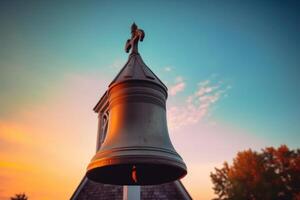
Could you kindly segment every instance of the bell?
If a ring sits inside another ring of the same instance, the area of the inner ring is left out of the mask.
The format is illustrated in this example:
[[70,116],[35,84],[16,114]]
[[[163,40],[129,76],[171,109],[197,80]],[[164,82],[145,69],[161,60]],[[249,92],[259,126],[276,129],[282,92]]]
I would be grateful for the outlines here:
[[123,185],[151,185],[174,181],[185,176],[187,172],[185,163],[175,150],[170,140],[168,132],[166,116],[166,110],[167,88],[159,79],[144,63],[136,48],[136,51],[133,50],[126,64],[110,85],[107,92],[108,104],[108,123],[106,135],[100,148],[92,159],[88,166],[86,175],[90,180],[106,184]]

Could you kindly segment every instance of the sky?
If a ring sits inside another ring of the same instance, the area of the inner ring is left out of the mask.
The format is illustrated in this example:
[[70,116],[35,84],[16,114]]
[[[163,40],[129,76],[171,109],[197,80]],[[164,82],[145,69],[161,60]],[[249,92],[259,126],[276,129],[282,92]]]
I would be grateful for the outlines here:
[[206,200],[215,197],[209,175],[217,167],[221,167],[224,161],[231,162],[237,152],[251,148],[258,151],[263,147],[285,144],[292,148],[299,148],[300,142],[300,91],[300,65],[300,1],[217,1],[153,1],[0,1],[0,200],[7,199],[17,193],[24,192],[28,195],[30,200],[41,199],[68,199],[73,193],[85,173],[86,167],[95,152],[97,127],[97,116],[92,109],[107,88],[110,82],[126,62],[128,57],[124,50],[125,42],[130,36],[130,26],[134,22],[145,31],[145,39],[138,47],[144,61],[168,87],[167,113],[169,132],[173,144],[188,166],[188,175],[181,180],[193,198],[199,200]]

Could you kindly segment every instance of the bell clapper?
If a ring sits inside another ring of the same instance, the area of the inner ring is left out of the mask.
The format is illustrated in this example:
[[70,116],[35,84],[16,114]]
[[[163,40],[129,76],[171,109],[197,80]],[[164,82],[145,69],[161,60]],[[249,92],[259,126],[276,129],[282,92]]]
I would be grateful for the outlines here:
[[134,164],[132,168],[132,173],[131,173],[133,181],[136,183],[137,183],[138,179],[137,181],[137,176],[136,167]]

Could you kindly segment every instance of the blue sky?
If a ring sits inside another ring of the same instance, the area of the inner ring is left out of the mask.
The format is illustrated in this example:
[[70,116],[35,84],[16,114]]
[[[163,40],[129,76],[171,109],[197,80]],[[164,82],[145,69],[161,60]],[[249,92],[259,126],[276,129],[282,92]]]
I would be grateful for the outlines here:
[[[278,143],[283,135],[289,135],[291,144],[296,145],[293,141],[300,139],[297,133],[300,127],[296,120],[299,119],[300,108],[297,104],[300,100],[300,94],[297,90],[299,83],[299,47],[300,43],[299,34],[299,2],[293,1],[253,1],[249,2],[231,1],[210,1],[180,2],[176,1],[162,2],[158,1],[148,2],[143,1],[133,2],[96,1],[68,3],[49,2],[7,1],[1,3],[1,57],[2,81],[4,93],[9,93],[18,99],[23,91],[27,92],[33,88],[42,89],[48,87],[49,83],[59,81],[65,71],[91,71],[102,65],[108,65],[116,58],[125,62],[127,56],[123,50],[124,42],[129,35],[127,30],[133,21],[146,30],[146,38],[144,44],[139,46],[144,59],[153,70],[158,72],[161,66],[172,66],[178,74],[186,78],[190,86],[212,74],[216,74],[231,82],[234,89],[230,93],[231,99],[215,114],[218,118],[232,121],[274,138]],[[14,76],[19,77],[17,83],[11,83]],[[34,99],[28,95],[24,95],[28,102]],[[31,94],[35,97],[40,95],[33,90]],[[12,99],[8,95],[3,99]],[[193,88],[187,87],[187,91]],[[32,74],[35,78],[31,79]]]
[[[138,48],[146,64],[167,84],[170,89],[181,83],[180,87],[169,99],[169,108],[175,107],[183,110],[187,98],[192,96],[204,86],[196,86],[201,82],[209,81],[208,87],[215,89],[217,100],[208,104],[209,110],[191,124],[183,122],[182,129],[199,124],[219,123],[235,129],[241,130],[262,141],[263,145],[279,145],[284,143],[293,148],[299,147],[300,131],[300,94],[299,90],[300,82],[300,36],[300,3],[296,1],[190,1],[184,2],[172,1],[76,1],[71,3],[66,1],[0,1],[0,120],[5,122],[15,120],[16,116],[31,109],[36,105],[46,105],[59,95],[65,93],[64,89],[70,74],[78,74],[95,80],[99,79],[99,85],[89,86],[95,89],[97,98],[102,94],[111,80],[126,61],[128,56],[124,51],[125,42],[130,36],[130,26],[134,20],[146,33],[145,39]],[[85,109],[91,109],[98,100],[94,99]],[[244,148],[256,147],[245,143]]]

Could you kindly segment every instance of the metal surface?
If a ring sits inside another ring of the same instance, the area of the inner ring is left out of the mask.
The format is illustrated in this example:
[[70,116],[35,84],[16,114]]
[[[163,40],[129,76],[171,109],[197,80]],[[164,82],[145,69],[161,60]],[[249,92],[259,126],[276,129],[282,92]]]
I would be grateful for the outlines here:
[[[140,56],[134,48],[127,63],[109,87],[107,96],[109,104],[108,107],[108,127],[106,135],[100,149],[92,159],[87,170],[87,177],[94,181],[108,184],[125,185],[150,185],[159,184],[176,180],[186,175],[186,167],[182,159],[175,150],[170,140],[167,127],[166,110],[167,88],[149,68],[145,65]],[[131,46],[137,45],[138,40],[132,35],[132,39]],[[140,30],[136,28],[132,30]]]
[[132,53],[138,53],[138,41],[143,41],[145,34],[143,30],[142,29],[138,29],[137,25],[134,22],[131,27],[131,39],[128,39],[125,46],[125,51],[128,53],[130,49],[132,49]]

